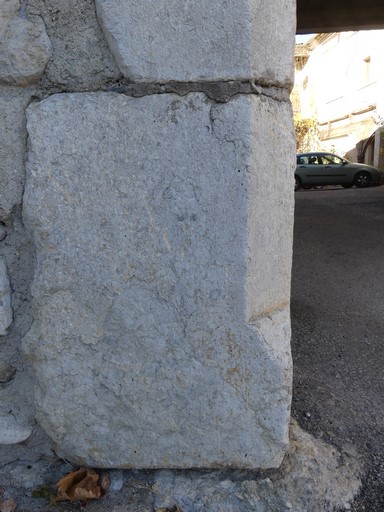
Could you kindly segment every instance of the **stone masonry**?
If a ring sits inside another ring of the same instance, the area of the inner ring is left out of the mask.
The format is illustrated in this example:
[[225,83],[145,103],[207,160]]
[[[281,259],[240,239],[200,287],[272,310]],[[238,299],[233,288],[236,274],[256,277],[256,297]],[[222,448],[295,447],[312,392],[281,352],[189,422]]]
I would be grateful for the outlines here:
[[[0,45],[1,109],[9,115],[4,132],[6,167],[1,171],[6,187],[0,205],[1,220],[12,235],[0,242],[0,252],[9,268],[11,288],[17,290],[13,326],[3,345],[8,354],[17,331],[28,367],[33,373],[33,409],[14,417],[25,439],[30,436],[34,417],[51,440],[58,454],[75,462],[101,467],[150,468],[278,468],[287,449],[291,391],[291,376],[289,303],[293,208],[294,140],[289,92],[292,83],[295,6],[287,0],[269,3],[252,0],[196,2],[103,0],[61,3],[57,0],[18,2],[3,1],[10,13],[0,23],[0,38],[12,28],[12,37]],[[28,56],[20,42],[12,49],[25,65],[12,69],[10,42],[30,37]],[[11,259],[12,241],[28,249],[28,261]],[[17,387],[20,371],[3,394]],[[0,429],[10,429],[10,416],[0,424]],[[28,268],[32,281],[18,278]],[[70,57],[77,51],[83,64]]]
[[11,304],[11,293],[8,275],[6,265],[4,260],[0,257],[0,336],[6,336],[8,327],[11,325],[13,316]]
[[2,0],[0,4],[0,84],[15,85],[25,86],[38,81],[43,73],[51,55],[51,45],[43,22],[40,17],[28,18],[26,14],[26,1],[21,2],[18,0]]

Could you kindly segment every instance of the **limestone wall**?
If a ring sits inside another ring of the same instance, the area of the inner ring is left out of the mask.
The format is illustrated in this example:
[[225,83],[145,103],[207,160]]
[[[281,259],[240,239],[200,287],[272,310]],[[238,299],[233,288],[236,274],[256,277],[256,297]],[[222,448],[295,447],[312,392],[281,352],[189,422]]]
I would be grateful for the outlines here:
[[253,0],[185,2],[176,1],[72,0],[2,0],[0,23],[0,108],[2,116],[0,231],[0,399],[0,452],[9,457],[9,446],[24,441],[19,453],[37,445],[52,446],[59,454],[74,461],[101,467],[169,468],[212,467],[266,468],[279,466],[287,447],[291,383],[289,300],[293,209],[294,141],[289,93],[292,82],[295,10],[288,0],[261,3]]

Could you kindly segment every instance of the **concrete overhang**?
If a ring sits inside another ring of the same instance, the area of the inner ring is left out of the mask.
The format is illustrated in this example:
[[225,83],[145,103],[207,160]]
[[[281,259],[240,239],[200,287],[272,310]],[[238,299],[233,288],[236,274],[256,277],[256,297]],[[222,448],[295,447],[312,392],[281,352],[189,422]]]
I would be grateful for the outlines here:
[[337,32],[349,30],[356,30],[379,29],[384,28],[384,0],[297,0],[297,34],[304,34],[332,32]]

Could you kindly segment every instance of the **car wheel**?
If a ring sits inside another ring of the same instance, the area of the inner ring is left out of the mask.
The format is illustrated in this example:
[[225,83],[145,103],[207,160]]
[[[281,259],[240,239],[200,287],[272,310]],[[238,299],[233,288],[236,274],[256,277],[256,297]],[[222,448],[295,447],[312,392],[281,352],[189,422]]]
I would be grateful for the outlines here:
[[301,182],[300,177],[299,179],[296,175],[295,178],[295,189],[293,190],[297,191],[301,186]]
[[352,184],[343,184],[342,187],[345,188],[350,188],[354,185]]
[[302,187],[303,189],[308,190],[312,188],[312,186],[310,185],[303,185]]
[[372,179],[371,175],[367,172],[359,172],[355,177],[354,182],[355,186],[359,188],[363,188],[369,186],[372,180]]

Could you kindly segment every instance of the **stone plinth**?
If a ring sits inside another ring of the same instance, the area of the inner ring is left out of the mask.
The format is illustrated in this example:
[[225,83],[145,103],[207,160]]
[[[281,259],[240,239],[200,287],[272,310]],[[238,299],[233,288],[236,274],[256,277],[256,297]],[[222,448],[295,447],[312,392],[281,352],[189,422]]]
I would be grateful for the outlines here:
[[59,447],[61,455],[92,466],[150,468],[229,467],[258,468],[278,466],[286,450],[291,386],[288,312],[293,193],[293,143],[290,106],[260,96],[240,96],[225,105],[211,102],[202,94],[149,96],[139,99],[107,93],[57,95],[27,108],[30,142],[23,216],[35,242],[37,266],[33,285],[34,323],[23,344],[35,371],[38,420]]

